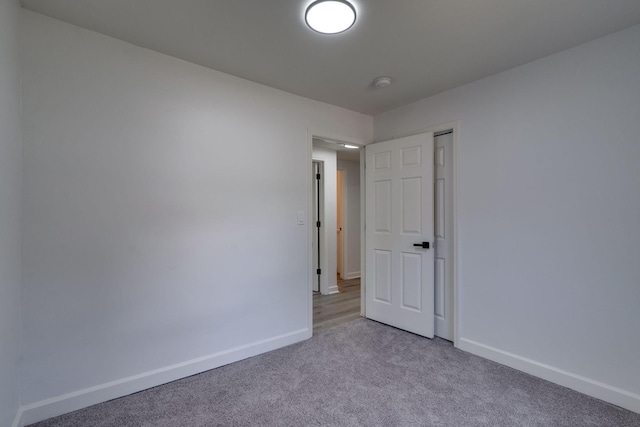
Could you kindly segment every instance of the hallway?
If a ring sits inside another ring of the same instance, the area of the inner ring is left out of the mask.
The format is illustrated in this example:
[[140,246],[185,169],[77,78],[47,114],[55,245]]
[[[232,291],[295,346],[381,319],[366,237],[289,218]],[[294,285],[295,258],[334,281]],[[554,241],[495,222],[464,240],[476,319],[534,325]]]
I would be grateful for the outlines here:
[[318,293],[313,295],[313,329],[314,333],[344,323],[360,318],[360,278],[348,280],[338,280],[337,284],[339,289],[339,293],[328,295],[323,295]]

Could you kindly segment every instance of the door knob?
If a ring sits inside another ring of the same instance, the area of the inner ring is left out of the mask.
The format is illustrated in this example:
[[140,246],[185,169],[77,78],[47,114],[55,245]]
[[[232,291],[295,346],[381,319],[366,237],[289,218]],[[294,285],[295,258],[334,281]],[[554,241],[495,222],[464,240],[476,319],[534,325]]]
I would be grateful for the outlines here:
[[429,242],[423,242],[421,243],[417,243],[412,246],[416,247],[420,247],[424,249],[429,249],[430,245]]

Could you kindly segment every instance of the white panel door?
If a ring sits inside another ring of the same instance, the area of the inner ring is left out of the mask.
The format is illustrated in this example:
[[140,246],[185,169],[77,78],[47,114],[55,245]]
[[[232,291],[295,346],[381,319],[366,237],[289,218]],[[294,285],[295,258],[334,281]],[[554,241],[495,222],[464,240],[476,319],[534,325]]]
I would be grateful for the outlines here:
[[426,133],[418,135],[374,144],[366,146],[366,209],[365,213],[366,225],[366,317],[396,327],[430,338],[434,337],[434,253],[432,246],[434,240],[433,219],[433,133]]

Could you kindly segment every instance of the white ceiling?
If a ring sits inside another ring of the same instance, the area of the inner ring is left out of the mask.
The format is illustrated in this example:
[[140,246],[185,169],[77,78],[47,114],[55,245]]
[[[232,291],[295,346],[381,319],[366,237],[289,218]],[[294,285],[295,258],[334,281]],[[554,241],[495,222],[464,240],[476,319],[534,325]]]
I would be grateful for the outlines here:
[[[322,35],[309,30],[304,23],[304,10],[313,0],[22,0],[22,7],[150,49],[289,92],[364,113],[374,115],[640,23],[640,0],[353,0],[359,18],[353,28],[339,35]],[[392,87],[376,90],[370,86],[373,79],[384,74],[394,78]]]

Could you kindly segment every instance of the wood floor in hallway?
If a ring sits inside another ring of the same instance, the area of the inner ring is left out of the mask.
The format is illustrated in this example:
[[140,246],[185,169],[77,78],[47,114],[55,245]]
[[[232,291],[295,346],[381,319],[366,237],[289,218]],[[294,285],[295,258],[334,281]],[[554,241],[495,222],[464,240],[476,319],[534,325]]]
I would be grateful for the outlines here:
[[328,295],[314,294],[313,299],[313,330],[316,332],[344,323],[360,318],[360,278],[348,280],[338,280],[337,284],[339,289],[339,293]]

